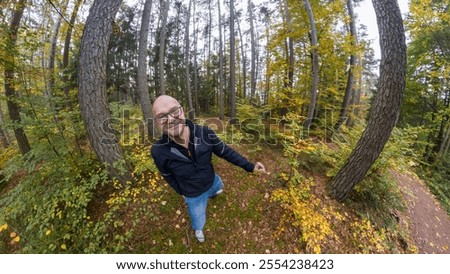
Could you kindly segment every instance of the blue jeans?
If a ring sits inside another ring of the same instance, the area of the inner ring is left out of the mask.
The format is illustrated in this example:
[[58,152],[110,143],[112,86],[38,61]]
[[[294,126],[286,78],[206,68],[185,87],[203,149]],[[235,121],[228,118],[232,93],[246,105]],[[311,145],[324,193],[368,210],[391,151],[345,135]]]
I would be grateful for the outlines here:
[[208,191],[196,197],[185,197],[185,200],[191,220],[192,228],[195,230],[202,230],[206,222],[206,210],[208,199],[215,195],[216,192],[223,188],[223,183],[220,177],[215,173],[215,178],[213,184]]

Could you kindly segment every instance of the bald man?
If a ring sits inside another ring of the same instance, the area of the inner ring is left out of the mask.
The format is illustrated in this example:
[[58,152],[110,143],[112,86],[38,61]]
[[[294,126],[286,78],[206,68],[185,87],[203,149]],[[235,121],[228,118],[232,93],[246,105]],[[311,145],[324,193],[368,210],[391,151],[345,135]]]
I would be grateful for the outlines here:
[[203,230],[206,220],[206,210],[208,199],[222,193],[223,183],[221,179],[215,172],[211,161],[212,153],[249,172],[266,172],[263,164],[259,162],[255,164],[249,161],[224,143],[217,137],[214,131],[207,127],[198,125],[187,119],[179,102],[171,96],[163,95],[155,100],[152,111],[157,125],[163,136],[152,146],[151,153],[157,167],[165,179],[176,192],[184,197],[191,220],[192,227],[199,242],[205,242]]

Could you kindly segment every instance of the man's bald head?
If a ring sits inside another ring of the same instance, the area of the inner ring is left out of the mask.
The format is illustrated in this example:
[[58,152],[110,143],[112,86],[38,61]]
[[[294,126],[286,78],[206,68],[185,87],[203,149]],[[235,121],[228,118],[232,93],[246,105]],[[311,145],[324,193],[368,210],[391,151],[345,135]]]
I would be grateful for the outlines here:
[[152,109],[153,116],[156,117],[160,112],[164,112],[165,109],[167,111],[174,107],[179,106],[180,106],[180,104],[174,97],[167,95],[162,95],[158,97],[157,98],[154,103]]
[[184,130],[185,124],[185,118],[184,113],[180,104],[176,99],[170,96],[166,95],[162,95],[157,98],[153,104],[152,113],[158,127],[162,132],[167,134],[173,138],[180,136]]

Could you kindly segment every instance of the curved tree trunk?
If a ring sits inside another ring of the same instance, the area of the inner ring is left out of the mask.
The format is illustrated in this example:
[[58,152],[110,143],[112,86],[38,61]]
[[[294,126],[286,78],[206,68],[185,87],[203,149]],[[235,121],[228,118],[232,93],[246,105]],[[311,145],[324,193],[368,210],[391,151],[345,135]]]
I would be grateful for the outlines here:
[[151,110],[152,108],[149,92],[148,84],[147,71],[147,55],[148,37],[150,18],[151,12],[152,0],[146,0],[144,6],[141,24],[139,43],[138,56],[137,81],[137,92],[140,100],[140,104],[143,115],[147,128],[148,138],[152,139],[153,135],[153,127],[154,127]]
[[314,113],[317,97],[317,93],[319,78],[319,67],[317,47],[318,45],[317,36],[314,16],[310,4],[308,0],[304,0],[304,4],[308,14],[310,24],[311,32],[311,47],[312,65],[313,79],[311,89],[311,94],[310,103],[308,109],[307,118],[304,125],[307,130],[310,126],[314,117]]
[[367,126],[356,146],[345,164],[332,181],[332,194],[337,200],[342,201],[347,197],[356,184],[360,182],[364,177],[366,173],[378,157],[389,138],[399,116],[405,85],[406,59],[406,53],[405,34],[401,15],[399,7],[396,1],[388,0],[373,0],[373,4],[376,12],[380,38],[381,56],[379,88],[372,108]]
[[114,164],[123,159],[122,153],[116,133],[112,126],[112,120],[106,92],[106,69],[108,44],[112,30],[113,22],[122,0],[113,0],[107,1],[99,0],[95,0],[90,10],[85,26],[81,42],[78,73],[79,83],[79,95],[78,97],[82,115],[90,143],[101,163],[106,164],[110,169],[111,174],[116,177],[123,183],[131,178],[128,173],[123,174],[116,168]]
[[16,68],[15,62],[17,35],[20,23],[25,7],[26,0],[20,0],[17,4],[11,20],[9,32],[7,33],[5,41],[6,47],[8,49],[5,53],[4,68],[4,84],[9,116],[11,120],[15,125],[14,130],[15,137],[22,155],[24,155],[31,150],[31,148],[27,137],[23,129],[22,123],[20,115],[19,107],[16,101],[17,97],[15,87],[15,76],[14,76]]

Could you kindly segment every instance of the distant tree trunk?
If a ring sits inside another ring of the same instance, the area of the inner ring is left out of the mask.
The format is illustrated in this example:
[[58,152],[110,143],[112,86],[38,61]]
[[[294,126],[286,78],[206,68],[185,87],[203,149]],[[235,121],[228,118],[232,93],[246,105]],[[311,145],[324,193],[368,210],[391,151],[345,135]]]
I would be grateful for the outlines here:
[[250,77],[251,81],[250,86],[250,105],[254,105],[255,94],[256,88],[256,70],[255,72],[256,66],[256,43],[254,26],[253,9],[253,4],[251,0],[248,0],[248,8],[250,24],[251,49],[251,66]]
[[100,161],[108,166],[112,175],[118,178],[123,184],[131,178],[128,172],[121,173],[115,164],[123,159],[123,155],[116,135],[117,131],[113,127],[113,123],[107,98],[106,87],[106,70],[108,45],[115,16],[120,6],[122,0],[113,0],[107,1],[99,0],[95,0],[91,8],[87,18],[81,42],[78,72],[78,76],[79,94],[78,98],[82,116],[90,143]]
[[220,3],[221,0],[218,0],[218,10],[219,30],[219,83],[219,118],[224,121],[224,92],[223,88],[224,84],[223,69],[223,51],[222,30],[222,19]]
[[10,145],[6,132],[3,128],[2,125],[3,127],[5,120],[4,122],[3,112],[1,104],[0,105],[0,140],[2,144],[3,147],[6,148]]
[[189,69],[190,65],[190,61],[189,34],[190,18],[192,2],[194,0],[189,0],[189,7],[187,13],[186,19],[185,36],[185,66],[186,84],[188,101],[189,113],[188,112],[189,119],[193,120],[195,117],[195,110],[193,104],[192,98],[192,94],[190,82],[190,71]]
[[148,56],[147,51],[148,41],[148,37],[150,18],[151,12],[152,0],[146,0],[144,4],[143,14],[142,16],[140,33],[138,53],[137,83],[137,91],[140,101],[141,108],[145,121],[147,125],[147,130],[149,139],[153,138],[153,129],[154,125],[151,111],[152,107],[149,93],[147,71],[147,58]]
[[[342,124],[351,118],[346,116],[348,116],[348,110],[351,97],[353,92],[354,80],[354,71],[356,64],[356,54],[352,53],[350,56],[349,66],[347,80],[346,88],[342,104],[340,113],[339,118],[334,127],[337,131]],[[352,0],[347,0],[347,6],[348,12],[350,19],[349,27],[351,39],[351,45],[353,50],[357,46],[358,42],[354,13],[353,8]]]
[[380,37],[381,56],[380,73],[380,78],[378,92],[375,98],[366,129],[345,164],[334,178],[332,182],[332,195],[339,201],[346,199],[356,184],[360,182],[364,177],[366,173],[378,157],[389,138],[399,116],[405,85],[406,61],[406,53],[405,34],[400,10],[396,1],[388,0],[373,0],[373,5],[376,13]]
[[266,45],[265,54],[266,52],[265,61],[265,67],[266,65],[265,72],[265,79],[264,98],[264,104],[268,104],[268,99],[269,95],[271,75],[270,70],[271,61],[270,54],[269,46],[270,40],[270,18],[269,11],[266,7],[262,7],[260,11],[262,14],[265,20],[265,27]]
[[304,125],[306,129],[309,129],[315,114],[315,106],[317,98],[317,93],[319,78],[319,65],[317,48],[318,44],[314,16],[310,4],[308,0],[304,0],[304,4],[308,14],[310,24],[311,32],[311,45],[312,65],[313,79],[311,89],[311,94],[310,103],[308,109],[307,118]]
[[47,84],[46,95],[47,98],[51,98],[53,95],[53,88],[55,80],[54,73],[55,60],[56,48],[57,40],[60,27],[62,18],[59,15],[54,25],[50,41],[50,48],[49,61],[48,68],[49,72],[49,76]]
[[194,1],[193,4],[194,9],[193,14],[193,23],[194,43],[194,54],[193,58],[194,58],[193,62],[194,70],[194,92],[195,108],[195,112],[197,116],[200,112],[199,95],[198,97],[199,92],[198,77],[198,72],[197,55],[198,35],[198,33],[196,21],[196,2],[198,1]]
[[76,17],[79,9],[84,0],[77,0],[75,3],[74,8],[71,15],[65,38],[63,54],[63,65],[62,63],[63,74],[62,78],[64,85],[63,91],[66,99],[66,106],[70,109],[72,109],[72,104],[70,100],[69,95],[70,86],[68,74],[69,74],[68,70],[69,60],[70,44],[72,35],[73,27],[75,23]]
[[15,59],[15,55],[17,55],[17,47],[16,49],[17,35],[18,31],[25,7],[26,0],[20,0],[16,5],[11,21],[9,30],[6,35],[5,40],[6,50],[4,54],[5,55],[4,64],[4,84],[9,116],[11,121],[15,124],[14,129],[14,133],[20,150],[23,156],[32,149],[31,148],[27,137],[24,131],[21,119],[19,107],[17,103],[17,97],[15,88],[16,84],[15,74],[16,68]]
[[[362,91],[363,77],[363,72],[362,74],[363,68],[363,61],[362,54],[360,54],[358,58],[358,65],[359,69],[358,78],[358,82],[357,86],[353,91],[353,95],[350,103],[353,107],[353,117],[358,117],[360,109],[361,95]],[[353,127],[354,123],[354,119],[348,119],[346,123],[346,126],[351,127]]]
[[165,79],[164,66],[165,48],[165,42],[167,30],[167,21],[170,3],[170,0],[163,0],[164,3],[164,7],[162,17],[161,29],[160,33],[159,62],[159,68],[160,88],[160,92],[161,96],[166,94]]
[[209,99],[210,97],[210,93],[213,88],[213,84],[214,80],[211,77],[211,47],[212,27],[212,9],[211,4],[212,0],[209,0],[208,5],[209,16],[208,21],[209,19],[208,28],[208,44],[207,42],[208,49],[207,54],[208,52],[207,63],[207,89],[205,89],[205,112],[209,114],[209,107],[210,103]]
[[234,22],[235,18],[234,11],[234,0],[230,0],[230,93],[231,112],[230,115],[230,124],[235,124],[236,122],[236,90],[235,69],[235,39]]
[[[237,23],[238,31],[240,39],[240,47],[241,51],[242,67],[242,92],[242,97],[245,98],[246,98],[246,94],[247,72],[246,64],[247,62],[246,54],[244,48],[244,42],[243,37],[240,26],[239,19],[238,17]],[[236,10],[235,13],[236,15]]]

